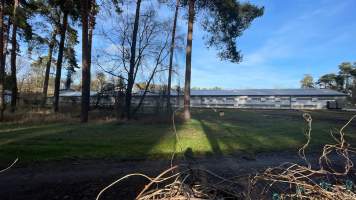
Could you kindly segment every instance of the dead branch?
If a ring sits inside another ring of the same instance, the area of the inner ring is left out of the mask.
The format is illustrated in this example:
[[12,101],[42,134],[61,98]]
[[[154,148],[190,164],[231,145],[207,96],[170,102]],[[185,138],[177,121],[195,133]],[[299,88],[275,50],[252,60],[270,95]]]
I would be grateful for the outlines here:
[[0,169],[0,173],[2,173],[10,169],[11,168],[17,163],[18,159],[17,157],[9,166],[1,170]]
[[[240,177],[226,178],[208,170],[198,168],[194,168],[185,163],[173,166],[173,161],[176,150],[172,154],[171,167],[160,174],[155,179],[142,174],[130,174],[114,182],[102,190],[97,197],[98,200],[104,191],[121,181],[129,177],[136,176],[141,176],[145,177],[150,181],[139,194],[136,198],[138,200],[158,200],[165,199],[180,200],[227,199],[271,199],[275,200],[290,199],[299,199],[314,200],[318,199],[329,200],[355,200],[356,196],[354,182],[349,179],[349,174],[354,173],[353,168],[354,165],[350,157],[350,154],[356,153],[356,150],[346,142],[344,130],[356,117],[355,114],[337,133],[331,132],[331,135],[337,143],[333,144],[326,144],[319,159],[318,167],[314,169],[306,157],[305,150],[310,144],[312,128],[312,118],[310,114],[302,114],[307,124],[305,135],[307,140],[305,144],[299,149],[298,153],[305,162],[305,166],[294,163],[285,163],[279,166],[266,169],[265,171],[256,175],[252,178],[248,177],[249,183],[247,189],[240,185],[241,182]],[[179,145],[179,137],[176,131],[174,119],[175,111],[172,118],[173,124],[173,130],[176,135],[176,141],[175,146]],[[336,162],[343,165],[342,171],[336,169],[332,166]],[[337,161],[332,157],[333,152],[336,156],[345,162]]]

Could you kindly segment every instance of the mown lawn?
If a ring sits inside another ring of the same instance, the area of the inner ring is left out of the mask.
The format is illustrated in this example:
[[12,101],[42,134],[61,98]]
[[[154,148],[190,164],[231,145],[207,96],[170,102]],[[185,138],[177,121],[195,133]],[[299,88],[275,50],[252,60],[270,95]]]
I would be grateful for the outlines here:
[[[177,131],[180,143],[176,144],[175,135],[170,124],[149,124],[138,121],[119,124],[112,122],[95,122],[85,125],[77,123],[24,124],[19,125],[10,123],[0,125],[0,162],[5,164],[17,156],[23,162],[84,158],[100,158],[133,159],[169,157],[176,147],[177,153],[181,153],[190,147],[194,153],[202,155],[224,155],[239,152],[246,152],[251,153],[281,151],[294,151],[304,143],[305,139],[303,133],[305,124],[300,111],[238,110],[225,110],[225,115],[220,118],[218,113],[211,110],[194,110],[192,120],[183,124],[177,124]],[[312,111],[313,127],[311,148],[314,152],[327,142],[332,142],[329,131],[333,128],[341,128],[354,113],[326,111]],[[345,130],[350,143],[356,145],[356,120]]]

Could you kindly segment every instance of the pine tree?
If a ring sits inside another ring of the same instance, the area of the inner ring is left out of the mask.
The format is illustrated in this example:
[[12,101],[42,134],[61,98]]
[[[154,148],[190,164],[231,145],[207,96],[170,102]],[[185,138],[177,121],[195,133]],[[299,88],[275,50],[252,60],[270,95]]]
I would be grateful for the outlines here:
[[196,10],[205,10],[207,15],[204,17],[202,22],[203,28],[208,34],[208,40],[207,42],[208,46],[213,46],[217,48],[218,54],[219,57],[224,60],[228,60],[232,62],[237,63],[241,61],[242,57],[240,53],[237,49],[236,40],[241,35],[244,30],[248,28],[252,21],[256,18],[263,15],[263,9],[249,3],[240,3],[235,0],[222,0],[218,1],[204,0],[182,0],[182,4],[188,7],[188,32],[187,36],[186,59],[185,85],[184,92],[184,119],[188,121],[191,117],[190,110],[190,98],[191,76],[193,28],[195,20]]

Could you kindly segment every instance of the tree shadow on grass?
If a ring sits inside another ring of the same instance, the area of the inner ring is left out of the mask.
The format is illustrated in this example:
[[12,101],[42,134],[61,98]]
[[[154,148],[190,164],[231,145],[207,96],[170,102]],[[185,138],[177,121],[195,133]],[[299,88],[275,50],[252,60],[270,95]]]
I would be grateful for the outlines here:
[[257,140],[253,138],[243,138],[240,133],[230,129],[231,128],[224,128],[221,121],[215,122],[211,122],[203,120],[199,120],[200,123],[203,129],[203,132],[207,138],[211,147],[213,155],[221,156],[235,154],[233,155],[238,155],[249,154],[253,153],[254,148],[255,144],[257,146],[261,145],[261,141]]
[[43,125],[21,126],[15,125],[11,127],[9,126],[0,130],[0,160],[7,160],[7,157],[19,156],[21,161],[24,160],[30,161],[37,160],[41,161],[73,158],[96,159],[109,158],[121,160],[138,160],[164,158],[170,158],[173,150],[176,145],[173,139],[175,137],[170,124],[141,124],[138,122],[130,122],[119,124],[113,122],[90,123],[88,124],[70,123],[54,124]]
[[205,120],[199,120],[200,123],[202,128],[203,128],[203,131],[206,136],[208,140],[210,145],[213,152],[213,154],[220,155],[222,155],[222,150],[220,146],[219,141],[216,135],[217,133],[212,128],[208,126],[206,122],[203,121]]
[[[298,147],[304,140],[302,132],[300,132],[300,135],[293,134],[299,130],[287,130],[284,126],[277,125],[284,122],[277,119],[268,119],[269,121],[264,120],[264,116],[251,116],[256,120],[248,120],[242,117],[245,113],[239,113],[243,115],[238,117],[243,119],[242,121],[236,120],[231,116],[223,117],[219,117],[217,112],[209,112],[204,115],[201,114],[194,117],[201,125],[203,132],[211,145],[212,153],[216,155],[227,155],[231,154],[236,155],[245,155],[254,156],[255,153],[264,152],[271,152],[285,150],[295,147]],[[238,115],[240,114],[235,114],[227,113],[230,115]],[[209,114],[211,115],[207,117],[204,117]],[[215,115],[215,118],[210,116]]]
[[51,124],[53,125],[43,125],[37,126],[21,127],[11,128],[3,130],[0,130],[0,146],[6,145],[26,140],[44,136],[46,135],[57,134],[61,132],[58,130],[63,130],[63,125],[55,124]]

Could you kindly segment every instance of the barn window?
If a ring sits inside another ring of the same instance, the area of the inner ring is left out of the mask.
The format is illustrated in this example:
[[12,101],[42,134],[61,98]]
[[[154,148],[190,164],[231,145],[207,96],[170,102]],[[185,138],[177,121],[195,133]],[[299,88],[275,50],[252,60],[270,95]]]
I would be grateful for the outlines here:
[[310,97],[298,97],[297,100],[311,101],[313,99]]
[[272,101],[276,99],[276,98],[272,96],[267,98],[265,99],[271,101]]
[[269,108],[275,107],[275,104],[245,104],[245,106],[250,107],[260,108],[261,107],[271,107]]
[[232,103],[236,100],[235,99],[231,97],[227,97],[229,98],[226,98],[226,103]]
[[316,108],[316,105],[303,105],[304,108]]
[[319,100],[323,100],[332,101],[335,99],[331,97],[318,97]]

